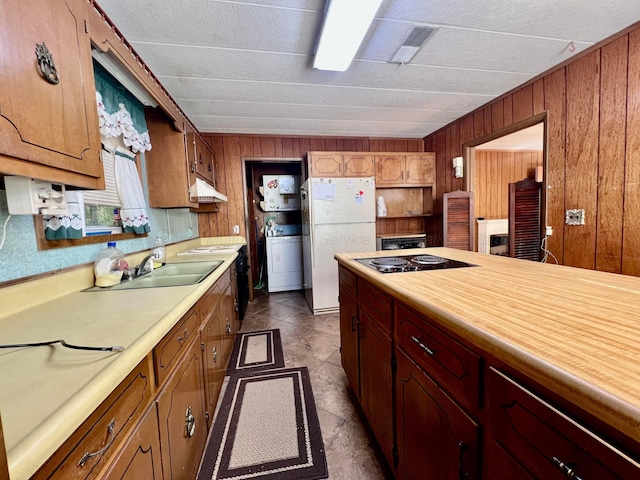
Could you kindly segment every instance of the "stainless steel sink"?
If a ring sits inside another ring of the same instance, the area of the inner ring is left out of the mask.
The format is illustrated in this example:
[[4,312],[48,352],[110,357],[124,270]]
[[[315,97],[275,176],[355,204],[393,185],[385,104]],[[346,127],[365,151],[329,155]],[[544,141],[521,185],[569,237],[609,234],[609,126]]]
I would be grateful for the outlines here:
[[122,280],[119,284],[109,287],[92,287],[86,290],[91,292],[98,291],[107,291],[131,289],[159,287],[178,286],[193,285],[199,283],[224,262],[221,260],[214,261],[174,263],[165,265],[159,268],[154,270],[150,273],[130,280]]

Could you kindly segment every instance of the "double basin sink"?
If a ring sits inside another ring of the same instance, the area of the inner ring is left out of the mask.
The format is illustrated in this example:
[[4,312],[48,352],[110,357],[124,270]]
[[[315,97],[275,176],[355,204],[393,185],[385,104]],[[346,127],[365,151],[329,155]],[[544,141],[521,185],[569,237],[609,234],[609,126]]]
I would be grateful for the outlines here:
[[108,287],[93,287],[85,291],[105,291],[160,287],[178,286],[193,285],[199,283],[223,263],[222,259],[211,261],[175,263],[167,264],[154,270],[147,274],[129,280],[125,279],[118,284]]

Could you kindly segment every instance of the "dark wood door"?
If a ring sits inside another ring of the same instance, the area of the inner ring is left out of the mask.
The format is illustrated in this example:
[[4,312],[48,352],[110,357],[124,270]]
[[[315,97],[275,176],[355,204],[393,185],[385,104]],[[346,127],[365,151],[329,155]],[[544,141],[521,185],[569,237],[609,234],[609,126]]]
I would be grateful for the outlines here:
[[443,194],[443,246],[465,250],[474,251],[474,218],[473,193],[464,191],[456,191]]
[[142,419],[113,463],[103,478],[107,480],[136,480],[140,479],[151,480],[163,480],[158,425],[156,407],[152,405]]
[[370,425],[390,465],[393,465],[392,449],[393,445],[392,424],[393,409],[392,404],[393,398],[391,360],[392,348],[391,339],[373,322],[369,316],[361,311],[359,329],[359,352],[360,374],[361,404]]
[[473,420],[400,350],[396,350],[397,360],[396,391],[396,407],[398,462],[397,470],[399,479],[424,480],[455,480],[466,479],[471,480],[479,478],[479,452],[480,434],[479,427]]
[[164,476],[173,480],[190,480],[195,479],[207,436],[202,381],[202,356],[199,342],[194,341],[168,380],[157,399],[158,414]]
[[356,301],[350,298],[342,288],[339,295],[340,301],[340,338],[341,360],[342,365],[351,387],[359,399],[360,397],[359,371],[358,352],[358,311]]

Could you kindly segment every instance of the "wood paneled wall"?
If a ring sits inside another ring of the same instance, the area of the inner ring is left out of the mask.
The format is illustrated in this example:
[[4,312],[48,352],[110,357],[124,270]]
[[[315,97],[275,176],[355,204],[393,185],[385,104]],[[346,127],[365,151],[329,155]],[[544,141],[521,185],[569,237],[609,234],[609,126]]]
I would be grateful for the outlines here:
[[199,232],[201,236],[217,236],[232,235],[234,225],[240,225],[240,236],[250,237],[245,230],[242,167],[242,157],[263,158],[296,158],[305,157],[308,151],[366,151],[389,152],[424,152],[422,139],[387,139],[315,137],[274,137],[208,133],[203,135],[216,152],[215,176],[216,180],[216,188],[228,196],[228,202],[220,205],[219,212],[210,214],[204,213],[198,215]]
[[508,219],[509,193],[509,184],[528,178],[534,178],[536,166],[543,166],[543,151],[507,151],[475,150],[475,169],[474,188],[475,218],[482,217],[486,219]]
[[[547,224],[553,227],[553,235],[549,238],[548,247],[561,263],[572,266],[640,276],[640,140],[640,26],[636,26],[591,49],[571,62],[561,66],[463,117],[425,138],[425,151],[436,151],[437,179],[437,195],[441,199],[443,193],[460,188],[460,183],[454,178],[451,159],[462,154],[464,144],[546,111],[547,133]],[[585,226],[565,226],[565,209],[585,209]]]

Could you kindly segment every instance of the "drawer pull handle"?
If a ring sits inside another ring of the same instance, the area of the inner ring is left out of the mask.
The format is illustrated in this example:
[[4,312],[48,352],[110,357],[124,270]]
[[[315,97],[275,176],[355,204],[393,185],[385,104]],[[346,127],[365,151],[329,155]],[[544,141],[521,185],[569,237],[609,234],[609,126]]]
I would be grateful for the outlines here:
[[420,339],[412,335],[411,339],[426,353],[430,356],[436,355],[435,354],[435,352],[428,347],[426,345],[422,343]]
[[180,343],[181,343],[187,339],[188,335],[189,335],[187,330],[185,328],[183,335],[185,336],[181,336],[177,338],[177,342]]
[[91,453],[87,452],[81,459],[78,464],[78,466],[83,467],[88,460],[103,453],[110,447],[114,440],[115,420],[116,419],[112,419],[112,420],[109,424],[107,429],[108,433],[108,437],[106,445],[102,448],[95,452]]
[[194,435],[196,426],[195,423],[195,418],[192,413],[192,408],[188,405],[186,412],[185,421],[186,433],[187,437],[191,438]]
[[556,457],[553,457],[552,460],[554,464],[568,479],[573,480],[583,480],[575,473],[574,469],[567,464],[563,462]]
[[459,442],[458,444],[459,450],[459,470],[458,474],[459,480],[464,480],[469,478],[469,474],[465,472],[464,463],[464,453],[469,447],[466,446],[463,442]]

